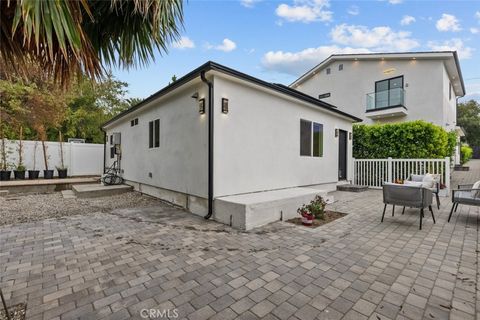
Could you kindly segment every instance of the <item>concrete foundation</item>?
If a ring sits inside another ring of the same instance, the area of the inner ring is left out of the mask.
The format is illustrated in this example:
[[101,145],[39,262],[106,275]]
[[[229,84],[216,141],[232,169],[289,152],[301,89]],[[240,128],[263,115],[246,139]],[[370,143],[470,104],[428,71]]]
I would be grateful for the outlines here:
[[6,191],[10,194],[24,194],[35,193],[39,194],[44,193],[49,193],[56,192],[64,190],[70,190],[75,183],[75,185],[82,184],[91,184],[97,182],[99,179],[99,177],[75,177],[77,178],[55,179],[48,179],[26,180],[20,180],[2,181],[0,184],[0,191],[4,192]]
[[116,195],[124,193],[132,190],[133,188],[127,185],[116,185],[106,186],[102,184],[82,184],[80,185],[72,185],[72,189],[74,193],[77,198],[84,198],[103,197]]
[[239,229],[248,230],[276,221],[290,219],[298,216],[297,210],[300,206],[309,202],[317,195],[327,197],[327,192],[322,190],[310,188],[290,188],[279,190],[253,193],[217,198],[214,203],[215,208],[214,213],[214,219],[222,223],[230,225],[235,228]]

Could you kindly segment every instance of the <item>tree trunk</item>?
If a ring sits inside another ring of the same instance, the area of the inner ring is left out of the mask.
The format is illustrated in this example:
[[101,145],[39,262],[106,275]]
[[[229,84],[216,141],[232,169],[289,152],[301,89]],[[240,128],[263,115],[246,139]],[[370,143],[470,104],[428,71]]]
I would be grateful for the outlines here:
[[42,138],[42,145],[44,161],[45,166],[45,170],[48,170],[48,164],[47,155],[46,151],[47,153],[45,142]]

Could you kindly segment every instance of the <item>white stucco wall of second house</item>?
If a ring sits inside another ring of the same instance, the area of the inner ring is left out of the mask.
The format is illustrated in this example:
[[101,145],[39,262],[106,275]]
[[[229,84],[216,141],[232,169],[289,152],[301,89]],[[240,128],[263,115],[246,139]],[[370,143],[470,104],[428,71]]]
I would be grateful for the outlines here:
[[[405,105],[408,110],[408,116],[392,118],[383,118],[376,121],[381,122],[399,122],[417,120],[424,120],[445,127],[444,116],[444,95],[449,93],[444,86],[444,78],[445,68],[442,60],[358,60],[334,61],[295,88],[316,98],[320,94],[331,93],[331,97],[321,100],[334,104],[344,111],[363,119],[365,124],[375,122],[366,117],[366,95],[375,91],[375,82],[404,75]],[[326,75],[326,68],[330,68],[332,74]],[[343,70],[339,72],[339,64],[343,64]],[[385,74],[388,69],[391,73]]]
[[[207,197],[207,139],[207,115],[199,115],[197,99],[190,98],[194,92],[199,92],[199,98],[208,97],[208,91],[205,84],[196,79],[189,84],[185,85],[166,96],[156,100],[138,110],[127,115],[122,119],[108,127],[106,131],[109,136],[114,132],[121,132],[121,143],[122,153],[121,166],[124,171],[122,176],[127,180],[205,198]],[[149,148],[149,121],[160,119],[160,148]],[[110,159],[110,144],[107,142],[107,165],[111,165],[113,159]],[[131,127],[130,121],[138,117],[138,125]],[[151,171],[152,177],[148,177]]]
[[[214,153],[215,181],[214,193],[215,197],[277,189],[337,182],[338,178],[338,140],[335,136],[335,127],[351,132],[352,126],[351,120],[339,117],[320,108],[241,80],[216,74],[214,78],[215,88],[214,98],[215,102],[215,149]],[[324,136],[323,157],[312,157],[300,156],[300,118],[323,124]],[[351,179],[352,141],[348,139],[348,179]],[[221,98],[229,99],[229,114],[221,113]]]
[[443,92],[442,99],[443,113],[442,111],[443,117],[443,127],[448,131],[455,130],[456,124],[456,97],[452,86],[451,96],[450,93],[450,79],[448,74],[446,68],[443,68],[442,77],[443,75]]

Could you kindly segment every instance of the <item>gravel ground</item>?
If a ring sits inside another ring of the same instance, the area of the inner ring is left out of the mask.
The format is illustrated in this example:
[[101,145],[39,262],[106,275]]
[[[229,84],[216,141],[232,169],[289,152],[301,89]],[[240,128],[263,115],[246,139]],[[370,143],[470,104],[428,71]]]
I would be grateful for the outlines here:
[[108,212],[113,209],[124,208],[147,207],[162,204],[161,200],[136,192],[130,192],[115,196],[84,199],[64,199],[59,191],[55,193],[47,194],[13,195],[6,197],[0,197],[0,225],[14,224],[19,223],[36,221],[51,218],[57,218],[66,216],[90,214],[100,212]]

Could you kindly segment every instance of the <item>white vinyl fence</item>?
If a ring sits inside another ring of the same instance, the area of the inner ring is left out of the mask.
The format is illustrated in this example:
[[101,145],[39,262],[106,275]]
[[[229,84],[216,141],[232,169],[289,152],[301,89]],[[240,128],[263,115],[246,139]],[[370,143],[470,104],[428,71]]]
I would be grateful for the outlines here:
[[354,170],[354,184],[363,185],[373,188],[381,188],[384,182],[394,182],[397,180],[405,180],[412,174],[439,174],[441,178],[441,182],[445,187],[447,195],[450,189],[450,157],[442,159],[394,159],[390,158],[384,159],[353,159]]
[[[101,175],[103,172],[103,160],[104,144],[73,143],[63,142],[64,165],[68,168],[68,176]],[[23,145],[23,162],[27,170],[40,170],[40,177],[43,177],[43,170],[45,169],[42,145],[40,141],[22,141]],[[61,165],[60,148],[60,143],[49,141],[45,143],[47,147],[48,167],[56,171],[55,167]],[[12,171],[18,163],[18,152],[19,140],[6,140],[6,144],[8,152],[7,157],[7,161],[11,166]],[[34,164],[34,154],[36,155]]]

